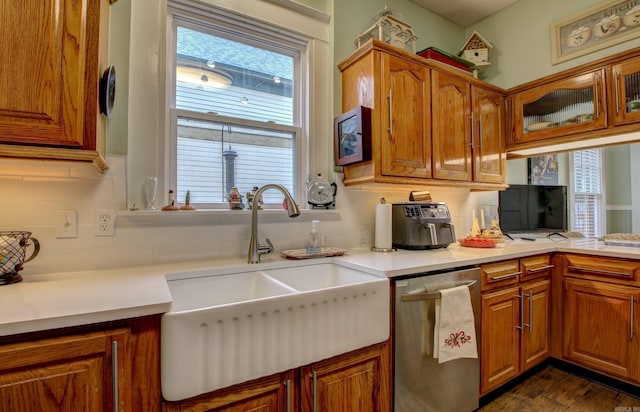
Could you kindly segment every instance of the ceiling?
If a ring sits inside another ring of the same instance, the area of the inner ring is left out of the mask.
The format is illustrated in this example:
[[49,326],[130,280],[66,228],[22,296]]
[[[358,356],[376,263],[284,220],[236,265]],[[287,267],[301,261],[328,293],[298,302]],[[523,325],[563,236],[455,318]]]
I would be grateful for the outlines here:
[[485,18],[518,1],[519,0],[409,0],[423,7],[434,13],[439,15],[465,28]]

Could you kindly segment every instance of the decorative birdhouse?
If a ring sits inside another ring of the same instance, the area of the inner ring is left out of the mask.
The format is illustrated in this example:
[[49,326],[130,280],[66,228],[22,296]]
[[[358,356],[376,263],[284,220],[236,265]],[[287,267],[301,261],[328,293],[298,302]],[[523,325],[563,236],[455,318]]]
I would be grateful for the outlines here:
[[490,65],[489,58],[489,50],[494,47],[476,31],[474,31],[464,44],[458,55],[458,56],[475,64],[474,71],[481,71]]
[[413,33],[410,25],[402,20],[402,16],[397,12],[388,8],[386,3],[384,9],[374,17],[372,25],[362,33],[356,37],[355,42],[358,48],[370,38],[375,38],[402,49],[408,48],[412,53],[416,53],[415,44],[417,38]]

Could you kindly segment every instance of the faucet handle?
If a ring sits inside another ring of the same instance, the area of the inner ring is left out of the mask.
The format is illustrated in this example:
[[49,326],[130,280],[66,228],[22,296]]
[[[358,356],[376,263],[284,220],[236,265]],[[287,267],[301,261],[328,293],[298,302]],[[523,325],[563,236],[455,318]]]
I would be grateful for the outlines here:
[[272,243],[268,237],[264,240],[266,241],[267,245],[261,244],[258,245],[258,253],[261,254],[268,254],[273,252],[274,248],[273,244]]

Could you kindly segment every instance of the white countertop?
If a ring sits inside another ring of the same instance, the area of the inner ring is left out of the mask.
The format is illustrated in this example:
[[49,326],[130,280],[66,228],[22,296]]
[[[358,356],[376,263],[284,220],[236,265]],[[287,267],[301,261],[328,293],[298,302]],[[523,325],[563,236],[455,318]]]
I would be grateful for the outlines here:
[[[300,265],[300,261],[285,260],[274,255],[263,257],[265,263],[250,265],[239,259],[218,260],[90,271],[23,276],[25,281],[16,284],[0,286],[0,336],[122,319],[162,313],[170,311],[172,299],[166,279],[185,276],[184,272],[207,270],[212,273],[237,272],[253,269]],[[539,238],[533,242],[520,240],[510,241],[491,249],[472,249],[453,244],[445,249],[418,251],[399,250],[394,252],[381,253],[355,249],[350,251],[344,256],[333,259],[342,265],[389,277],[449,269],[541,253],[556,252],[572,252],[625,258],[640,259],[640,248],[609,246],[594,240],[572,240]]]

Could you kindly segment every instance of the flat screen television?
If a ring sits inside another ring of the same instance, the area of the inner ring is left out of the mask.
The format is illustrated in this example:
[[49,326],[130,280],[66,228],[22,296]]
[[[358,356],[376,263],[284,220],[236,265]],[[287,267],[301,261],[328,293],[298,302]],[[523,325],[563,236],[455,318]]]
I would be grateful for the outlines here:
[[505,190],[499,192],[499,219],[501,230],[505,233],[513,233],[546,232],[553,233],[566,232],[568,227],[567,222],[567,186],[537,185],[511,185]]

